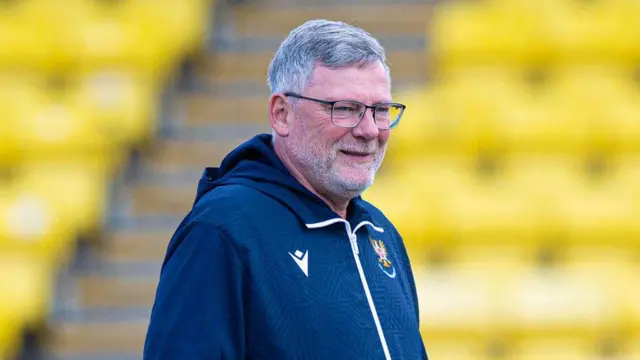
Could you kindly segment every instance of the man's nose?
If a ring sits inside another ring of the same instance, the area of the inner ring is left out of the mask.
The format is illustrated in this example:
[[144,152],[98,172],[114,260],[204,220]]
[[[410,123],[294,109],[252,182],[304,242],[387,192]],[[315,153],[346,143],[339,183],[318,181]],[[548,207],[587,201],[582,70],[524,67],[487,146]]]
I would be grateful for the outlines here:
[[370,108],[365,108],[363,117],[357,126],[353,130],[354,136],[361,137],[369,140],[374,139],[378,136],[380,131],[375,123],[374,115],[373,112],[374,110]]

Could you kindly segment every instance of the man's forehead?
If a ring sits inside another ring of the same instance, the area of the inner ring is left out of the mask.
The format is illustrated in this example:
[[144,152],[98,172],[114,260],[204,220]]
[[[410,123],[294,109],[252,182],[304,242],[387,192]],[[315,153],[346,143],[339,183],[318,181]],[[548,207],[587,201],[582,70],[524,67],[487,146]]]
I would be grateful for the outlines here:
[[359,64],[347,67],[335,68],[329,68],[321,65],[315,66],[306,88],[315,95],[323,96],[328,100],[334,100],[347,99],[355,97],[375,98],[380,101],[387,100],[391,96],[390,91],[390,80],[387,73],[381,63],[373,63]]

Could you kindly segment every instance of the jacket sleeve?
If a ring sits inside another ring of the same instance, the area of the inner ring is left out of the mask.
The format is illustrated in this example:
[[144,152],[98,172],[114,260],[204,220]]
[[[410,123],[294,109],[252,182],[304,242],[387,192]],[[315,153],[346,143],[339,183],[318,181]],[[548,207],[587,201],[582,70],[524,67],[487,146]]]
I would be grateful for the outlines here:
[[161,272],[144,347],[144,360],[178,360],[241,359],[245,357],[242,285],[242,266],[236,250],[224,233],[211,224],[196,221],[181,225],[170,242]]

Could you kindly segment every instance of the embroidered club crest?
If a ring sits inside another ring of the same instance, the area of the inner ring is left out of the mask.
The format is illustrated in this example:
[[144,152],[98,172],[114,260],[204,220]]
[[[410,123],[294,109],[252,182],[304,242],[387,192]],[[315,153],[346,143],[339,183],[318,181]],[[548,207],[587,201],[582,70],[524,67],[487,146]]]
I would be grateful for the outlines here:
[[385,245],[382,240],[376,240],[370,237],[370,242],[374,251],[378,257],[378,265],[385,274],[391,278],[395,278],[396,274],[395,268],[393,266],[391,262],[388,258],[388,253]]

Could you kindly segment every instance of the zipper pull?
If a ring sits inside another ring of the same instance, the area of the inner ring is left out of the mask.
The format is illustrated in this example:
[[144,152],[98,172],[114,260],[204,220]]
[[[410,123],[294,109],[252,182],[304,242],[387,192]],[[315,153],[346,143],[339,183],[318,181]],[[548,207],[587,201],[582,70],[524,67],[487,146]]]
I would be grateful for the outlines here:
[[357,255],[359,255],[359,251],[357,243],[357,236],[354,234],[350,234],[350,241],[352,249],[353,252]]

